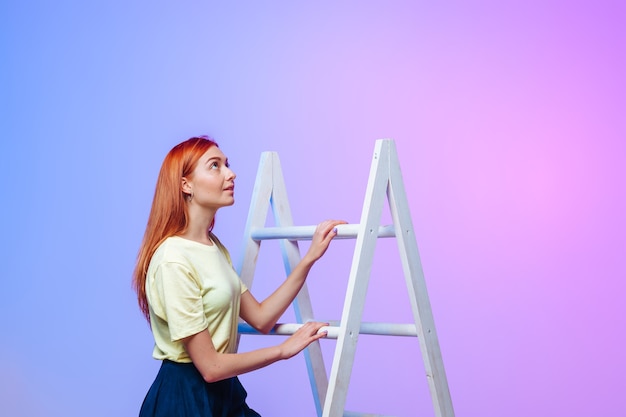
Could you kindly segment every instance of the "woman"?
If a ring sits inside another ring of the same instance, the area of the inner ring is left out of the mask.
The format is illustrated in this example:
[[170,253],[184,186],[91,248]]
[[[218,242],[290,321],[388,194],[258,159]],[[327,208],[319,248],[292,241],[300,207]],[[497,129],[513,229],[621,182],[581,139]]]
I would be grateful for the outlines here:
[[344,221],[325,221],[318,225],[308,251],[284,282],[264,302],[258,302],[240,280],[233,268],[227,251],[212,232],[217,209],[234,204],[234,182],[236,175],[229,167],[228,160],[214,141],[206,137],[194,137],[174,147],[165,158],[158,177],[154,198],[133,278],[133,285],[138,295],[139,306],[151,326],[155,342],[153,357],[164,362],[141,407],[140,417],[247,417],[260,415],[246,405],[246,393],[237,376],[266,366],[280,360],[291,358],[313,342],[325,336],[320,329],[327,323],[309,322],[279,345],[243,353],[235,353],[238,316],[262,333],[269,332],[299,292],[312,266],[325,252],[336,233],[336,226]]

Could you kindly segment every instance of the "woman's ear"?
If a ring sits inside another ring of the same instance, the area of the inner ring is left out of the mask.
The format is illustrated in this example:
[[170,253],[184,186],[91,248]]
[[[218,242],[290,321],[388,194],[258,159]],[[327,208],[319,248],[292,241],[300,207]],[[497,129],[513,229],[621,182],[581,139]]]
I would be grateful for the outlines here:
[[181,189],[183,193],[188,194],[192,194],[192,189],[190,184],[186,177],[182,177],[181,182]]

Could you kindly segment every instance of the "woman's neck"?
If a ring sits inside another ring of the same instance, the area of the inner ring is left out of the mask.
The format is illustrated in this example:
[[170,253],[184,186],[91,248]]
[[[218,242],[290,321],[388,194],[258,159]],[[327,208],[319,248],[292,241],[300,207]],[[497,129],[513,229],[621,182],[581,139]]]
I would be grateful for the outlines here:
[[209,236],[209,229],[213,221],[216,212],[210,213],[205,213],[207,212],[200,213],[190,207],[189,218],[189,222],[185,231],[180,236],[190,240],[209,245],[213,244]]

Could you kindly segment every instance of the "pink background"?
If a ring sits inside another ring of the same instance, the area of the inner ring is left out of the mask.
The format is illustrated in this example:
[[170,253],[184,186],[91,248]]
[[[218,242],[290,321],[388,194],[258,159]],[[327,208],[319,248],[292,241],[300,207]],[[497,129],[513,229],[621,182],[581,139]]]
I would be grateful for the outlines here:
[[[358,223],[375,139],[394,138],[397,146],[456,415],[476,417],[626,416],[623,392],[626,387],[625,331],[626,177],[626,7],[622,1],[541,1],[398,2],[218,2],[8,1],[0,5],[1,184],[3,192],[0,311],[0,414],[6,416],[135,416],[159,365],[151,357],[152,337],[136,306],[129,279],[145,225],[159,165],[170,147],[195,134],[215,136],[237,173],[237,205],[219,212],[216,232],[239,260],[244,227],[260,154],[267,149],[280,153],[295,222],[304,225],[335,217]],[[359,343],[347,406],[349,410],[402,416],[433,415],[417,339],[363,336]],[[299,357],[241,377],[249,393],[249,403],[265,416],[315,416],[303,358]],[[394,240],[382,240],[377,248],[364,319],[404,322],[412,320]],[[339,319],[354,243],[339,240],[313,270],[308,284],[319,319]],[[284,278],[277,244],[263,243],[254,292],[260,298]],[[243,336],[242,350],[279,342],[280,337]],[[335,341],[322,342],[330,366]]]

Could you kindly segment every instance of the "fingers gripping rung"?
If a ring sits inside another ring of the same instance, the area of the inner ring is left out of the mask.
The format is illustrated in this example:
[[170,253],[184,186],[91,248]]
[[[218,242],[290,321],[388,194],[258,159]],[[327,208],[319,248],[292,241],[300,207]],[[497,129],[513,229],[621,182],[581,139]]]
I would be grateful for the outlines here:
[[[377,323],[372,323],[362,322],[358,333],[363,334],[393,336],[400,336],[417,337],[416,324]],[[303,325],[298,323],[279,323],[270,331],[269,335],[291,335],[297,331]],[[330,339],[337,339],[339,334],[340,328],[337,323],[330,323],[333,325],[321,327],[320,332],[326,331],[328,332],[326,337]],[[240,323],[238,326],[239,333],[246,334],[258,334],[260,333],[246,323]]]
[[[289,227],[278,227],[260,228],[252,229],[250,235],[252,239],[256,241],[274,239],[303,240],[311,240],[317,226],[291,226]],[[353,239],[357,237],[360,225],[358,224],[344,224],[337,226],[337,235],[334,239]],[[379,226],[377,237],[382,238],[391,237],[395,237],[395,229],[393,225]]]

